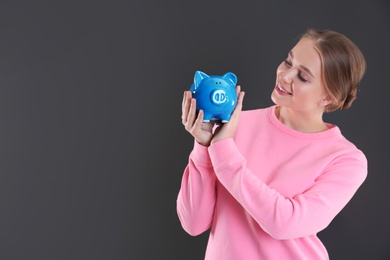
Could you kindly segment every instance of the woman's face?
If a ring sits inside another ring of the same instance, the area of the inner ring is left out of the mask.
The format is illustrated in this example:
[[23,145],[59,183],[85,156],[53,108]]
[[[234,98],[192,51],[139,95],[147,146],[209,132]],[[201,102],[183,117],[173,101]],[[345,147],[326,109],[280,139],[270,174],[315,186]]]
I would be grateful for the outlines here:
[[326,105],[330,103],[328,96],[326,93],[322,78],[321,63],[320,56],[312,41],[308,38],[304,38],[297,43],[297,44],[289,53],[287,58],[278,66],[277,71],[276,86],[272,93],[271,97],[274,103],[280,106],[287,107],[301,112],[320,111],[324,111]]

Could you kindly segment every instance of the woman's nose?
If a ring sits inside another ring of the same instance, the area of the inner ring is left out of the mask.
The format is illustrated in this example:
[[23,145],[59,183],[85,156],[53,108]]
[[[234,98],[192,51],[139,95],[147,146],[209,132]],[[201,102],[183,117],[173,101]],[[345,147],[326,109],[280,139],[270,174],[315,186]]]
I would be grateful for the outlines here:
[[289,69],[285,70],[279,73],[279,79],[281,80],[285,83],[290,84],[292,83],[292,79],[294,74],[294,70],[292,69]]

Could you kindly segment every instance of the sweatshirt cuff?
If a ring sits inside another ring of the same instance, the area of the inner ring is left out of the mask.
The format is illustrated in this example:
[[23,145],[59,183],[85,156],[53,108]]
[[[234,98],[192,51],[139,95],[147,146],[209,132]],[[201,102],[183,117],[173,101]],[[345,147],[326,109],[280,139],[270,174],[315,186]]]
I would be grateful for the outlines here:
[[208,149],[209,155],[211,160],[214,167],[217,167],[222,164],[233,159],[234,158],[240,158],[240,160],[242,156],[237,147],[235,143],[233,138],[227,138],[222,140],[221,140],[212,144]]
[[195,140],[194,139],[194,144],[193,149],[190,155],[190,157],[196,164],[208,167],[212,167],[212,165],[209,154],[208,149],[209,148],[200,144]]

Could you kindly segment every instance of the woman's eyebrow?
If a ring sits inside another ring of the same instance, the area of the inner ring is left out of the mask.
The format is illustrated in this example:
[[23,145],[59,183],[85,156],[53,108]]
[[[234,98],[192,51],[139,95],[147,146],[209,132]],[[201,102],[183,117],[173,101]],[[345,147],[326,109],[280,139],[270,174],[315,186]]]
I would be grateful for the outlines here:
[[[299,65],[300,68],[308,73],[311,77],[315,78],[313,74],[308,68],[303,65]],[[291,50],[289,53],[289,56],[292,58],[290,59],[294,59],[294,56]]]

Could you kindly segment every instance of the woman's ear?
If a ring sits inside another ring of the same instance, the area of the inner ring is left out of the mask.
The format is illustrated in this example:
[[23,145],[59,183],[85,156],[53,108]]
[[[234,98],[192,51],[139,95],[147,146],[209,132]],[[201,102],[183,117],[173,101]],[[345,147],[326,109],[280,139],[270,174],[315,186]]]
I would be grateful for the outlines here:
[[319,105],[325,107],[330,104],[332,103],[332,101],[330,97],[328,96],[330,95],[326,95],[319,103]]

